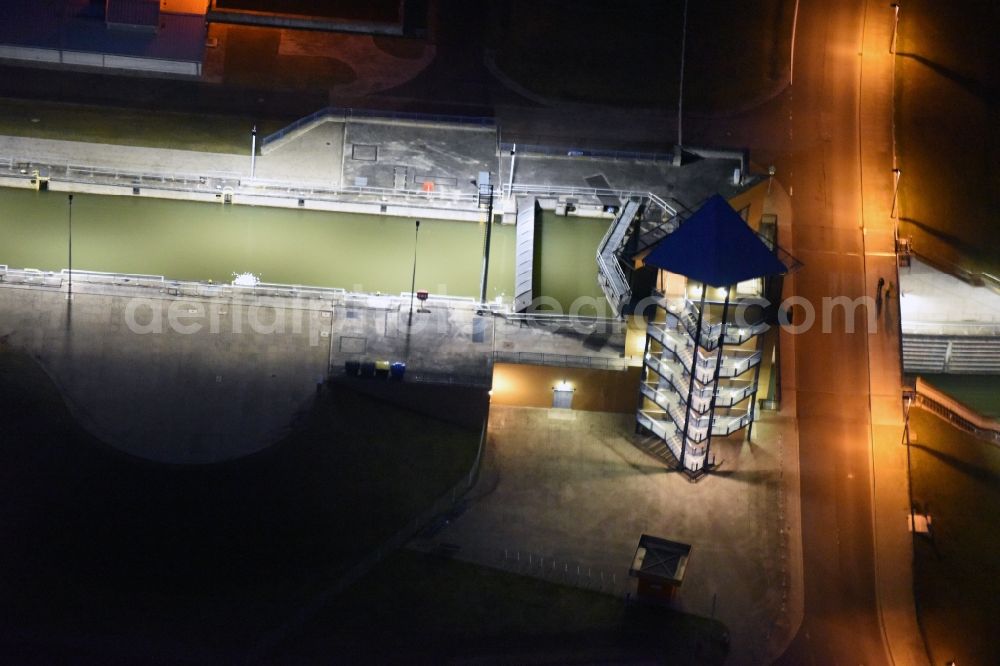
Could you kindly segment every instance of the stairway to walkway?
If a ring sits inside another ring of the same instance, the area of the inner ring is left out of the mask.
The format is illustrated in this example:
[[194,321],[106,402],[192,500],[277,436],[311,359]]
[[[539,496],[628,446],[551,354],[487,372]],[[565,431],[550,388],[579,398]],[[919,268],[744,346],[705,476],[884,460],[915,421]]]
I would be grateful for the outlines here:
[[597,253],[598,273],[598,281],[615,314],[620,316],[625,305],[631,299],[631,289],[617,255],[626,240],[626,236],[641,206],[641,201],[629,200],[612,223],[598,247]]

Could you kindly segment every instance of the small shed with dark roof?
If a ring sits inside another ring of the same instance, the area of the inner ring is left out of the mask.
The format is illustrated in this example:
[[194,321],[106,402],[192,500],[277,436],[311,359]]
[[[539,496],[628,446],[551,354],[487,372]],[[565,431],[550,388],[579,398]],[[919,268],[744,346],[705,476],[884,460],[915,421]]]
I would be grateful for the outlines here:
[[691,549],[691,545],[643,534],[640,539],[629,574],[638,579],[638,598],[659,601],[670,601],[683,581]]

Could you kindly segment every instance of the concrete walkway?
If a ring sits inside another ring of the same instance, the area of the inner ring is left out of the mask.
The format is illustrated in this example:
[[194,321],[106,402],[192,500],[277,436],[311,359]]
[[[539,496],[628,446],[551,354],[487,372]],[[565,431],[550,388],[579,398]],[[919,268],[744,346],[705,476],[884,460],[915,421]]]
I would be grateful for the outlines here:
[[[330,343],[321,333],[331,322],[318,311],[299,311],[301,330],[293,329],[290,310],[278,314],[290,316],[284,331],[274,330],[275,312],[235,303],[153,299],[133,290],[74,285],[73,301],[66,301],[66,290],[0,285],[0,336],[9,346],[34,354],[59,388],[73,414],[84,428],[109,445],[141,458],[170,463],[210,463],[244,456],[273,444],[288,432],[296,413],[309,407],[318,381],[325,379]],[[183,327],[199,325],[201,330],[187,332],[168,323],[171,316]],[[130,318],[146,333],[135,333],[128,325]],[[154,325],[154,312],[159,314],[162,327]]]
[[250,167],[249,146],[245,157],[239,155],[158,148],[153,148],[10,136],[0,136],[0,159],[12,158],[15,162],[26,161],[64,165],[92,166],[148,173],[185,174],[205,174],[248,175]]
[[[73,141],[7,136],[0,135],[0,160],[27,161],[44,164],[96,167],[151,174],[222,176],[239,179],[249,178],[251,167],[249,142],[246,156],[229,154],[158,148],[102,144]],[[256,177],[298,184],[317,183],[332,187],[339,185],[343,129],[339,123],[326,123],[268,155],[259,155],[256,160]]]
[[257,156],[255,178],[302,184],[315,184],[329,188],[342,186],[342,175],[345,123],[325,122],[269,153]]
[[[478,173],[489,172],[495,187],[532,187],[544,208],[554,209],[558,200],[573,204],[578,214],[602,216],[604,203],[593,193],[592,179],[601,177],[611,189],[639,193],[650,192],[693,208],[716,192],[732,197],[756,182],[759,177],[747,173],[742,185],[732,184],[733,171],[741,166],[740,153],[691,159],[681,167],[664,160],[638,159],[632,154],[608,154],[598,157],[557,151],[528,151],[523,145],[512,163],[510,150],[498,151],[500,131],[497,127],[375,118],[342,120],[335,117],[256,157],[252,178],[249,140],[246,155],[240,155],[7,136],[0,136],[0,165],[23,163],[79,167],[71,174],[53,173],[53,180],[85,179],[87,167],[152,175],[143,185],[142,194],[159,196],[156,176],[225,179],[223,185],[239,190],[234,203],[314,207],[321,199],[368,204],[356,212],[380,213],[380,206],[404,205],[465,212],[463,219],[482,219],[476,200]],[[169,197],[205,200],[205,192],[190,193],[198,187],[176,183]],[[513,196],[495,203],[497,212],[515,213]],[[357,192],[339,192],[343,187],[383,188],[363,195]],[[409,214],[397,208],[381,213]],[[127,188],[131,180],[111,183]],[[209,186],[210,197],[218,192]]]
[[0,340],[36,356],[55,381],[81,423],[104,442],[136,456],[171,463],[207,463],[241,457],[277,442],[293,423],[296,413],[308,406],[317,382],[343,372],[345,361],[379,360],[406,361],[408,380],[489,385],[494,349],[514,358],[520,352],[562,363],[619,367],[623,360],[626,327],[580,322],[575,326],[507,320],[489,314],[479,315],[473,301],[431,299],[410,317],[407,298],[365,294],[346,294],[332,290],[275,295],[266,290],[235,291],[229,286],[187,282],[171,282],[140,286],[127,280],[94,279],[77,273],[69,303],[67,274],[49,275],[44,286],[15,283],[11,274],[0,285]]
[[430,550],[445,544],[459,547],[457,558],[621,596],[636,588],[627,574],[640,534],[647,533],[693,544],[692,556],[678,605],[684,611],[722,620],[731,632],[731,664],[765,664],[781,653],[796,628],[790,589],[797,570],[798,517],[789,513],[790,493],[797,493],[797,436],[794,419],[769,413],[756,425],[754,442],[715,440],[720,459],[725,461],[720,472],[694,485],[633,445],[633,416],[592,412],[492,406],[486,462],[478,484],[471,493],[467,510],[433,537],[416,540],[412,547]]
[[[926,664],[926,655],[917,619],[912,570],[913,546],[907,522],[909,507],[909,480],[905,451],[902,445],[903,419],[900,389],[902,383],[901,330],[885,319],[880,332],[868,336],[867,347],[870,398],[869,405],[871,436],[872,504],[876,574],[876,588],[884,638],[891,664]],[[868,295],[874,296],[876,276],[895,276],[899,279],[891,216],[894,156],[885,147],[894,146],[892,134],[893,102],[893,57],[885,46],[890,42],[893,25],[890,12],[876,4],[868,3],[862,36],[862,55],[859,85],[859,126],[858,131],[862,201],[861,222],[864,229],[864,272]]]

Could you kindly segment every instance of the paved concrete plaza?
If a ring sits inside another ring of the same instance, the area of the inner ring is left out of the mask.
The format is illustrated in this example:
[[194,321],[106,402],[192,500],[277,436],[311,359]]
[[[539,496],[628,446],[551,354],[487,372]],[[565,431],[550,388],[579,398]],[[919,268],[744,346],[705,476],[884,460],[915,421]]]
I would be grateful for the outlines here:
[[[71,141],[0,136],[0,162],[87,167],[190,178],[226,179],[225,185],[237,189],[234,202],[284,206],[321,207],[334,198],[346,205],[359,202],[376,205],[357,212],[381,213],[443,215],[445,211],[461,213],[463,219],[479,221],[483,212],[477,208],[475,180],[480,172],[490,172],[495,187],[506,187],[510,182],[510,150],[499,151],[499,128],[488,124],[338,117],[320,121],[256,157],[252,182],[249,137],[246,156],[170,149],[110,145]],[[587,178],[601,175],[611,189],[657,194],[694,208],[711,194],[735,195],[742,187],[732,185],[733,171],[741,166],[739,153],[714,154],[710,157],[688,156],[681,168],[666,160],[601,157],[564,152],[544,153],[520,148],[516,160],[512,184],[549,192],[549,188],[579,188],[579,192],[556,192],[542,202],[547,207],[554,207],[557,199],[577,203],[578,211],[600,216],[603,202],[586,191],[599,186]],[[53,188],[71,191],[102,191],[86,187],[85,170],[76,170]],[[172,184],[170,198],[184,197],[188,186],[188,198],[204,201],[203,187]],[[155,178],[143,182],[143,195],[160,196]],[[513,213],[514,197],[496,203],[496,212]],[[379,189],[363,194],[337,191],[360,186]],[[421,192],[428,181],[435,183],[432,193]],[[131,181],[109,183],[131,188]],[[398,205],[411,206],[403,212]]]
[[456,191],[474,194],[479,191],[475,181],[480,171],[497,174],[497,127],[455,124],[405,123],[388,120],[362,120],[352,119],[346,125],[344,144],[344,185],[420,191],[430,181],[435,191],[448,192]]
[[[336,122],[324,122],[303,135],[292,139],[273,152],[257,157],[255,177],[259,179],[314,185],[321,187],[333,188],[342,186],[341,168],[344,143],[344,124]],[[240,158],[243,164],[248,163],[248,158]]]
[[436,534],[416,540],[411,547],[427,550],[458,547],[457,558],[623,596],[636,588],[627,573],[640,535],[645,533],[693,544],[692,552],[678,606],[688,612],[721,619],[731,631],[731,663],[764,664],[782,651],[798,621],[789,614],[802,604],[790,598],[800,571],[797,505],[797,439],[794,418],[768,414],[755,426],[754,443],[744,443],[741,437],[712,442],[724,463],[719,472],[695,484],[633,446],[633,415],[491,406],[488,452],[479,483],[470,493],[467,510]]
[[[66,301],[66,290],[14,287],[0,287],[0,337],[15,349],[23,349],[36,357],[58,386],[74,416],[90,432],[108,444],[139,457],[171,463],[208,463],[243,456],[273,444],[289,431],[296,413],[309,408],[318,381],[325,379],[329,352],[328,338],[320,334],[331,322],[318,311],[302,312],[301,332],[294,331],[290,320],[284,332],[267,333],[274,313],[239,304],[151,298],[146,294],[125,290],[117,294],[89,291],[76,284],[72,303]],[[153,330],[153,311],[162,314],[162,332],[134,333],[128,326],[130,308],[134,308],[132,320]],[[200,331],[188,334],[172,329],[167,320],[172,305],[181,326],[201,324]],[[212,317],[217,318],[218,332],[212,332]],[[261,325],[255,328],[250,322],[256,315]]]
[[[694,208],[710,196],[717,193],[728,198],[743,190],[744,186],[732,185],[733,171],[741,165],[736,156],[725,159],[698,159],[692,156],[682,167],[673,166],[672,162],[634,159],[626,157],[619,158],[541,154],[529,152],[519,146],[514,162],[514,186],[591,188],[588,177],[603,175],[611,188],[642,193],[651,192],[669,200],[675,198],[688,207]],[[510,177],[511,157],[508,151],[501,156],[501,174],[503,185],[507,184]]]
[[622,362],[625,327],[580,323],[576,326],[508,322],[489,313],[483,314],[468,300],[416,302],[411,326],[407,298],[318,291],[308,298],[230,292],[217,285],[167,282],[174,294],[165,289],[86,282],[78,275],[71,305],[67,300],[67,279],[53,275],[54,287],[0,285],[0,338],[38,357],[87,429],[111,445],[140,457],[176,463],[206,463],[243,456],[275,443],[290,428],[297,413],[308,407],[316,385],[332,372],[343,373],[344,361],[404,361],[410,380],[466,382],[489,386],[494,350],[574,357],[593,364]]
[[183,150],[89,143],[85,142],[10,136],[0,136],[0,158],[9,158],[16,162],[31,162],[45,164],[88,166],[147,173],[182,174],[228,175],[249,174],[250,164],[249,135],[246,156]]

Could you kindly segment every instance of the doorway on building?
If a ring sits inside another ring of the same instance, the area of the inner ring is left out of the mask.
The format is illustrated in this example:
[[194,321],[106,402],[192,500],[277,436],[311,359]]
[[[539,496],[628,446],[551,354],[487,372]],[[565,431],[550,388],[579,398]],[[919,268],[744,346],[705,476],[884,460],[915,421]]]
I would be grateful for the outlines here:
[[574,389],[560,386],[553,388],[553,398],[552,407],[556,409],[572,409],[572,404]]

